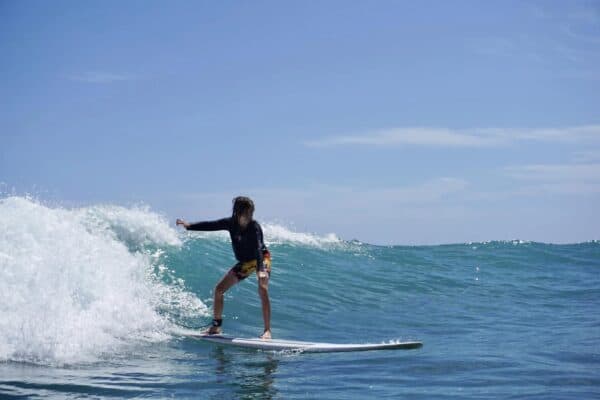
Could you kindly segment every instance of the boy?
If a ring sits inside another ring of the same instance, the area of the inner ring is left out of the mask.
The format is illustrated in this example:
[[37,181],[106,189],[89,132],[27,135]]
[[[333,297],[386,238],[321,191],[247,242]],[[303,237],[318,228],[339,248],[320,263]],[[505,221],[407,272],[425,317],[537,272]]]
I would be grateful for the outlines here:
[[233,198],[233,216],[213,221],[207,221],[190,224],[178,218],[175,224],[184,226],[187,230],[200,231],[208,231],[225,230],[229,232],[235,257],[238,261],[221,279],[215,287],[214,292],[214,318],[210,327],[205,333],[210,334],[220,334],[222,330],[222,317],[224,294],[227,290],[250,275],[256,270],[259,282],[258,292],[261,299],[264,324],[264,331],[260,338],[266,340],[271,339],[270,316],[270,303],[268,293],[268,285],[271,269],[271,256],[263,241],[263,232],[258,222],[253,220],[254,204],[250,198],[241,196]]

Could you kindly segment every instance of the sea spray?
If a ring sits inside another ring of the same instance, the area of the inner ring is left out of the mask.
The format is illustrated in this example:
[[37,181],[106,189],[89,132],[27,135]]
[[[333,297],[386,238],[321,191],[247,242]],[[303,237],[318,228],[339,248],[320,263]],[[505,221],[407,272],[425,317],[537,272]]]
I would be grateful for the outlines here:
[[36,363],[69,363],[95,360],[102,355],[116,353],[123,345],[140,341],[159,341],[169,338],[170,323],[168,315],[160,310],[182,307],[187,314],[207,315],[206,305],[179,285],[165,285],[155,271],[165,270],[161,263],[160,253],[145,251],[145,245],[180,246],[177,233],[155,214],[143,209],[129,209],[113,206],[100,206],[76,209],[50,208],[30,199],[18,197],[11,197],[0,200],[0,313],[0,360],[24,361]]

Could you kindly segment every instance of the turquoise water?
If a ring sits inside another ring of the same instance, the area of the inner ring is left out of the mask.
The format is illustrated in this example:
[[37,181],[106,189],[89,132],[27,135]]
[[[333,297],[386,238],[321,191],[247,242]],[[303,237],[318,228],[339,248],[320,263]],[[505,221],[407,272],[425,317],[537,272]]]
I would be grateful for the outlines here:
[[[76,209],[49,207],[27,198],[11,197],[0,200],[0,324],[0,397],[146,397],[282,399],[299,398],[338,399],[375,398],[496,398],[585,399],[600,398],[600,242],[560,245],[515,241],[426,246],[378,246],[293,231],[279,225],[263,223],[267,243],[273,255],[273,272],[270,287],[273,335],[278,338],[350,343],[420,340],[425,344],[420,350],[329,354],[276,353],[221,347],[180,336],[183,327],[201,327],[210,322],[212,287],[234,262],[226,233],[184,233],[149,209],[100,205]],[[225,332],[237,336],[256,336],[262,332],[262,320],[255,276],[251,277],[226,293],[224,323]]]

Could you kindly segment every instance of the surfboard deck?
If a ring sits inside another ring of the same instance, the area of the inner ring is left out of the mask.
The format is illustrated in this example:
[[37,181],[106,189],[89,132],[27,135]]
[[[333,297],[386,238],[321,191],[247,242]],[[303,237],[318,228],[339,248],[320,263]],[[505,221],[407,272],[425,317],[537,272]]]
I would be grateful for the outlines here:
[[264,340],[257,338],[241,338],[224,335],[210,335],[198,333],[185,336],[222,345],[227,345],[273,351],[298,351],[310,353],[345,352],[381,350],[404,350],[417,349],[423,346],[422,342],[415,341],[382,343],[352,344],[326,343],[276,339]]

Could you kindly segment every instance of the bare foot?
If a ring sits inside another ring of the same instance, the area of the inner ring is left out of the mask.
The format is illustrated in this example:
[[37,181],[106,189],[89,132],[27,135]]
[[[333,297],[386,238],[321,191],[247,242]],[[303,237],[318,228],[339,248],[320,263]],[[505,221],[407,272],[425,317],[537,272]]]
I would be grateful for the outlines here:
[[222,333],[222,328],[220,327],[210,326],[209,328],[204,331],[203,330],[203,334],[208,335],[218,335]]
[[269,330],[265,330],[263,334],[260,337],[260,339],[265,340],[270,340],[271,338],[271,331]]

